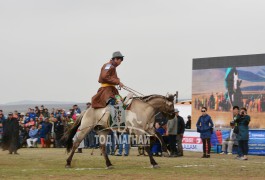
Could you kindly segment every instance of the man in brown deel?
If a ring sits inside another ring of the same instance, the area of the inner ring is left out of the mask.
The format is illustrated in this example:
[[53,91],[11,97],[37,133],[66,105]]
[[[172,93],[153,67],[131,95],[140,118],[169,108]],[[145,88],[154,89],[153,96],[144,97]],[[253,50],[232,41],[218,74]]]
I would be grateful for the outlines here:
[[119,95],[119,93],[115,86],[115,85],[119,85],[121,87],[125,86],[120,81],[120,80],[117,75],[116,71],[116,67],[118,67],[121,63],[123,61],[123,57],[125,57],[118,51],[113,53],[112,58],[108,63],[104,64],[102,68],[101,67],[101,71],[98,82],[102,84],[98,91],[96,95],[92,97],[92,108],[102,108],[106,107],[107,104],[114,105],[115,103],[115,95]]

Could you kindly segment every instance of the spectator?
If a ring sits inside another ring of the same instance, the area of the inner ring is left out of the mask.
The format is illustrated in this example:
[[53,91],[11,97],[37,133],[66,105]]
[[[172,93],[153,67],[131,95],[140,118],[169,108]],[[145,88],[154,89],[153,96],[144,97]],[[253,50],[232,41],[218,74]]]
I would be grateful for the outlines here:
[[48,118],[46,118],[44,122],[40,125],[42,125],[41,130],[41,141],[42,147],[49,147],[49,143],[48,143],[50,140],[51,134],[52,124],[50,123]]
[[236,134],[234,132],[235,122],[233,121],[230,122],[231,129],[229,135],[229,137],[222,142],[222,152],[219,154],[225,154],[227,152],[228,155],[231,155],[232,153],[233,146],[234,144],[238,144],[236,140]]
[[45,129],[42,125],[43,124],[39,124],[38,128],[39,130],[39,135],[41,143],[41,147],[43,148],[46,147],[45,140],[46,136]]
[[88,135],[89,148],[97,148],[96,139],[95,140],[96,132],[93,130],[91,130]]
[[73,123],[74,125],[74,121],[71,115],[71,112],[67,112],[66,115],[67,115],[66,120],[67,126],[70,127]]
[[48,118],[49,116],[50,118],[50,114],[47,108],[44,108],[44,112],[43,113],[44,117]]
[[185,126],[186,129],[191,129],[191,116],[189,115],[188,114],[187,119],[188,119]]
[[81,109],[77,106],[79,105],[74,104],[76,105],[73,105],[74,114],[81,114]]
[[41,108],[40,108],[38,117],[41,117],[46,118],[44,114],[44,110]]
[[123,147],[124,145],[124,149],[125,151],[124,156],[128,156],[129,155],[129,151],[130,145],[129,146],[130,141],[129,140],[129,136],[127,132],[125,132],[119,136],[121,136],[121,142],[118,143],[120,143],[119,146],[118,154],[115,156],[122,156]]
[[27,147],[27,140],[29,137],[29,128],[27,127],[21,127],[20,125],[19,130],[19,135],[20,147],[25,147],[23,146]]
[[37,116],[35,112],[34,113],[34,109],[30,109],[29,115],[29,119],[32,118],[35,120],[36,116]]
[[87,106],[86,109],[89,109],[91,107],[91,103],[89,102],[87,102],[86,105]]
[[30,121],[29,114],[30,113],[26,113],[24,120],[24,124],[28,123]]
[[[207,108],[206,107],[202,107],[201,110],[202,114],[199,118],[196,124],[197,130],[200,134],[200,136],[203,142],[203,154],[202,158],[210,158],[211,142],[211,136],[213,128],[213,125],[214,127],[211,117],[205,112],[207,112]],[[206,146],[208,147],[206,151]]]
[[[80,142],[77,153],[82,153],[82,149],[84,148],[84,139]],[[81,132],[79,128],[78,128],[76,133],[73,139],[75,141],[77,138],[80,132]],[[77,118],[79,118],[77,117],[81,114],[76,114]]]
[[[178,127],[178,120],[176,114],[174,118],[175,119],[168,120],[167,125],[167,132],[169,144],[170,150],[170,156],[173,157],[177,157],[177,151],[176,146]],[[175,113],[178,112],[178,109],[175,109]]]
[[2,112],[2,109],[0,112],[0,147],[2,143],[3,127],[3,124],[5,120],[5,118]]
[[[151,151],[155,156],[159,156],[159,153],[163,154],[162,153],[161,144],[159,140],[156,138],[156,140],[151,149]],[[164,130],[158,122],[156,122],[155,125],[156,132],[160,133],[161,135],[161,136],[165,134],[166,133],[165,128]]]
[[108,139],[107,138],[106,149],[106,153],[109,155],[114,155],[115,153],[115,137],[114,139],[115,134],[114,133],[116,132],[110,131],[107,137]]
[[36,145],[37,140],[38,142],[38,130],[39,132],[38,128],[37,130],[35,126],[31,126],[31,128],[29,132],[29,137],[31,137],[27,139],[27,144],[29,148],[35,147]]
[[26,116],[25,118],[25,113],[23,112],[21,112],[19,120],[20,124],[24,124],[25,120]]
[[37,106],[35,106],[35,112],[36,116],[38,116],[39,118],[40,112],[39,107]]
[[13,117],[13,113],[9,113],[8,115],[8,119],[3,123],[3,141],[2,146],[3,150],[9,150],[9,154],[15,153],[13,154],[18,154],[17,151],[19,148],[19,124],[18,119]]
[[54,132],[54,124],[56,120],[56,118],[55,118],[53,113],[50,113],[49,115],[49,119],[48,117],[50,123],[52,124],[51,135],[52,139],[53,138],[55,137]]
[[183,156],[183,149],[182,142],[183,136],[185,129],[185,124],[184,119],[180,116],[179,115],[179,111],[177,108],[175,111],[175,114],[177,118],[178,121],[177,130],[178,128],[177,133],[177,140],[178,148],[177,155],[179,156]]
[[[42,116],[38,118],[38,122],[40,122],[37,124],[43,124],[44,122],[44,118]],[[38,126],[37,125],[37,127],[38,127]]]
[[62,138],[64,131],[64,124],[61,117],[62,116],[58,116],[58,117],[54,119],[54,125],[55,141],[55,147],[58,148],[62,148],[61,138]]
[[35,126],[35,122],[33,118],[30,118],[30,121],[25,125],[26,127]]
[[[239,111],[239,107],[237,106],[233,106],[233,121],[235,124],[234,130],[232,131],[236,134],[236,138],[237,138],[237,134],[239,133],[238,125],[237,121],[238,122],[240,118]],[[240,150],[240,148],[238,148],[237,155],[236,159],[237,158],[239,158],[243,155],[242,154]]]
[[236,122],[238,125],[239,133],[237,134],[237,138],[239,146],[239,148],[243,155],[243,157],[238,158],[241,160],[248,160],[248,156],[247,158],[248,152],[248,148],[249,132],[249,128],[248,126],[250,121],[250,117],[251,116],[247,115],[247,111],[246,108],[241,108],[240,111],[240,117]]

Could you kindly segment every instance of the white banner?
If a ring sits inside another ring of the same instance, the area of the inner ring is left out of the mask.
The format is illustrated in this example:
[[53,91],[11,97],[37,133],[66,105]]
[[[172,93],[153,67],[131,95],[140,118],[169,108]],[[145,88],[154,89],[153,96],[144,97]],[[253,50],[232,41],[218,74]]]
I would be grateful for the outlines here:
[[202,152],[203,150],[202,145],[203,147],[202,143],[202,139],[201,141],[200,135],[199,133],[194,131],[190,131],[186,130],[184,133],[184,136],[182,141],[183,149],[184,150],[189,151]]

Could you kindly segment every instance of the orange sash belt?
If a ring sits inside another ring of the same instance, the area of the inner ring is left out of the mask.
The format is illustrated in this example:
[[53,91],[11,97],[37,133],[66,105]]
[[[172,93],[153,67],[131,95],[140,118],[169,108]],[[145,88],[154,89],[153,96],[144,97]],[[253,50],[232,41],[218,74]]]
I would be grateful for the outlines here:
[[101,83],[101,87],[106,87],[111,86],[115,87],[115,85],[106,83]]

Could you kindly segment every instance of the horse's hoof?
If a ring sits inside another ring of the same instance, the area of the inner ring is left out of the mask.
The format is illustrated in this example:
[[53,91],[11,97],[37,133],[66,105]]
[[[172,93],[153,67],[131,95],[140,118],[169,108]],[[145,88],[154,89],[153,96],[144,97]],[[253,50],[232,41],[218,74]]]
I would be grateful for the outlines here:
[[65,165],[65,168],[71,168],[71,165]]
[[156,169],[160,168],[160,166],[156,164],[157,165],[152,165],[152,168]]
[[114,169],[114,166],[112,165],[107,167],[105,168],[107,169]]

